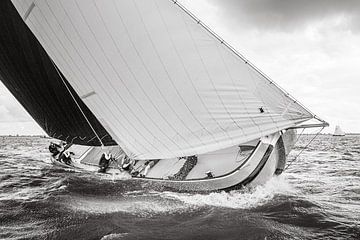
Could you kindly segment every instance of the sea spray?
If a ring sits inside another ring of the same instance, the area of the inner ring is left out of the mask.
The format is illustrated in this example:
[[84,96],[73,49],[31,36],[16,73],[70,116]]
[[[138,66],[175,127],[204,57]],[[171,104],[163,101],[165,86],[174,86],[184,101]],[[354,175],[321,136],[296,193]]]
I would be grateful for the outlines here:
[[181,193],[165,192],[163,195],[164,198],[175,199],[182,201],[186,204],[200,206],[212,206],[230,208],[240,209],[244,209],[253,208],[266,203],[270,200],[277,194],[296,194],[297,192],[286,180],[283,176],[277,176],[279,177],[274,177],[269,181],[266,184],[258,186],[254,188],[245,188],[241,190],[236,190],[229,192],[218,192],[206,194],[187,194]]

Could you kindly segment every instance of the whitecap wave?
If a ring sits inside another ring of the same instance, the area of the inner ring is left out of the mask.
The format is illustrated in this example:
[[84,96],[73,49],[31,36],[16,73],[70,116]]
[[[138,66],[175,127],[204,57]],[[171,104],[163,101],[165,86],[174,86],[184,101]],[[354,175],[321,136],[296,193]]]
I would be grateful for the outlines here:
[[240,209],[244,209],[253,208],[264,204],[271,200],[274,196],[278,194],[295,195],[297,192],[287,181],[283,176],[279,176],[273,178],[263,185],[258,186],[254,188],[246,188],[242,190],[236,190],[229,192],[219,192],[211,193],[206,195],[202,194],[188,194],[168,192],[163,193],[163,197],[171,199],[179,200],[184,203],[189,205],[202,206],[212,206],[230,208]]
[[103,214],[120,212],[132,214],[144,217],[148,217],[155,214],[180,212],[184,211],[190,207],[184,204],[180,204],[176,201],[164,199],[159,197],[160,193],[159,193],[151,197],[147,196],[143,196],[127,198],[121,198],[117,199],[113,198],[85,197],[73,197],[70,206],[72,210],[85,212],[95,214]]
[[127,235],[129,234],[127,233],[118,233],[116,234],[112,234],[106,235],[101,238],[101,240],[107,240],[120,239],[126,236]]
[[82,211],[95,214],[101,214],[119,212],[124,212],[141,216],[146,217],[161,213],[176,213],[189,211],[201,207],[215,206],[220,207],[242,209],[253,208],[265,204],[277,194],[295,195],[298,192],[288,183],[284,177],[280,176],[272,179],[264,185],[246,189],[227,192],[223,192],[204,194],[176,193],[177,192],[140,192],[142,191],[129,192],[120,197],[104,197],[98,196],[94,197],[72,196],[70,207],[76,211]]

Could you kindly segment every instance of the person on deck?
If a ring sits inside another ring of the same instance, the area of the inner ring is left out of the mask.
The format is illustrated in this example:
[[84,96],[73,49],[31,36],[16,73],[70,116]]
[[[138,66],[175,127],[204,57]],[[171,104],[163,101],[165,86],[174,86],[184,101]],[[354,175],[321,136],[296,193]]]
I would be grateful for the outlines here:
[[151,166],[150,162],[147,162],[144,164],[145,166],[144,170],[142,174],[140,174],[140,177],[145,177],[150,169],[151,167]]
[[67,150],[63,152],[59,158],[59,161],[61,161],[67,165],[71,165],[72,161],[71,156],[76,154],[74,154],[74,153]]
[[99,168],[101,168],[97,171],[100,173],[105,173],[108,168],[110,164],[110,162],[114,160],[112,157],[111,153],[110,152],[106,153],[107,152],[103,153],[100,159],[99,164]]
[[135,161],[126,156],[124,156],[124,158],[122,160],[121,168],[126,171],[131,172],[135,163]]
[[56,158],[55,157],[60,153],[60,150],[61,146],[53,142],[51,142],[49,146],[49,150],[51,154],[52,152],[52,157]]

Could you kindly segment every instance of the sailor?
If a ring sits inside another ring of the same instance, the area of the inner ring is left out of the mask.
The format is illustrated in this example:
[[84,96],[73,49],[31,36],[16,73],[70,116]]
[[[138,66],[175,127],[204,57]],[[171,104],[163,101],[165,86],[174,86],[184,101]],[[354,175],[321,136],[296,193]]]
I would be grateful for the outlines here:
[[[148,162],[145,162],[142,168],[143,169],[139,171],[140,172],[139,176],[141,177],[145,177],[147,174],[150,168],[151,167],[149,163],[151,162],[147,161]],[[141,172],[143,170],[142,174]]]
[[72,161],[71,156],[76,154],[74,154],[74,153],[67,150],[66,151],[65,150],[61,156],[60,155],[59,161],[61,161],[68,165],[71,165]]
[[215,177],[213,173],[210,171],[208,171],[204,174],[206,174],[206,178],[208,179],[213,178]]
[[122,163],[121,167],[123,170],[131,172],[132,168],[133,170],[134,161],[135,160],[131,159],[127,156],[125,156],[122,161]]
[[52,157],[56,158],[55,157],[60,153],[60,150],[61,146],[53,142],[51,142],[49,146],[49,150],[51,154],[52,152]]
[[[56,144],[57,146],[57,148],[59,152],[57,159],[58,161],[62,161],[63,157],[64,154],[67,149],[69,149],[69,146],[70,148],[72,144],[68,144],[64,141],[61,141],[60,144]],[[73,152],[72,154],[74,154]]]
[[114,160],[111,155],[110,150],[108,153],[104,152],[101,157],[99,163],[99,168],[101,168],[97,171],[100,173],[105,173],[110,164],[110,162]]

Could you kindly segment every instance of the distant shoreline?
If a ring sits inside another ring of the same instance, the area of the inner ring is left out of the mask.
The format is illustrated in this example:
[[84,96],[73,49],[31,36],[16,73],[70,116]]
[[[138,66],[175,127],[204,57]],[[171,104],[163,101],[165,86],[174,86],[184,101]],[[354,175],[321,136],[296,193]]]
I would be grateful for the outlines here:
[[[46,138],[50,138],[48,139],[52,138],[52,137],[44,135],[0,135],[0,137],[35,137]],[[360,135],[360,133],[346,133],[346,136],[352,135],[350,136],[359,135]],[[304,134],[300,134],[303,135],[316,135],[316,133],[302,133]],[[321,133],[318,135],[333,135],[333,133]]]
[[51,138],[51,137],[44,135],[0,135],[0,137],[15,137],[13,138],[20,137],[34,137],[47,138]]

